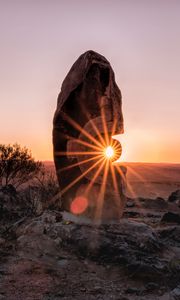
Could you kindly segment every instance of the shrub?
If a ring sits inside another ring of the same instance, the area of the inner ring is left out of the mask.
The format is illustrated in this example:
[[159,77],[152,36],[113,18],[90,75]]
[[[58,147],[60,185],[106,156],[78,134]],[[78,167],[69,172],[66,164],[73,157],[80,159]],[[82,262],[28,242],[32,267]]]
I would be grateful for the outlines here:
[[31,152],[25,147],[21,147],[20,145],[16,144],[10,145],[9,143],[8,145],[0,144],[0,186],[6,186],[10,184],[11,184],[16,188],[17,188],[21,185],[34,178],[39,172],[42,168],[42,163],[38,161],[35,161],[31,154]]
[[[51,203],[51,199],[56,195],[59,193],[59,187],[55,172],[48,171],[46,167],[44,165],[42,169],[33,180],[29,186],[27,186],[27,188],[22,191],[21,195],[21,199],[23,203],[26,203],[27,210],[29,215],[35,215],[41,213],[44,209],[51,208],[55,208]],[[56,204],[56,210],[58,206]]]

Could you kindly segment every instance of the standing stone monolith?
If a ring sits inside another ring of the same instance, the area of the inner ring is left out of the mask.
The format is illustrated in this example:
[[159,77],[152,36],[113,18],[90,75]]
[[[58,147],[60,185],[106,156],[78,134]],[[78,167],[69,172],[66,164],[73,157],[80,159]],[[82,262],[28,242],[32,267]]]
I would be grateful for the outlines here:
[[[90,154],[98,144],[103,139],[105,141],[108,134],[109,141],[113,140],[111,136],[124,133],[122,107],[122,98],[120,90],[115,81],[114,73],[110,64],[105,57],[93,51],[87,51],[78,58],[63,81],[60,93],[58,97],[57,106],[54,117],[53,124],[53,136],[54,160],[61,193],[61,201],[63,209],[78,214],[82,214],[91,218],[112,219],[121,217],[125,205],[126,199],[123,193],[123,183],[125,176],[126,169],[121,166],[121,172],[115,172],[116,182],[116,188],[114,188],[114,180],[111,175],[110,168],[107,171],[102,167],[98,174],[97,168],[87,171],[96,160]],[[119,141],[114,141],[115,145],[121,155],[121,147]],[[105,178],[106,171],[106,184],[104,184]],[[88,162],[84,163],[85,158]],[[91,156],[92,160],[88,160]]]

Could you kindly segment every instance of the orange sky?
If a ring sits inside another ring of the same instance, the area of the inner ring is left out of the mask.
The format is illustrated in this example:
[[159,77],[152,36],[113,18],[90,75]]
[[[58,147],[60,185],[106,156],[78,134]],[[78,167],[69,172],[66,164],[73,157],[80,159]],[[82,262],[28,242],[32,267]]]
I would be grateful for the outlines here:
[[0,15],[0,31],[1,41],[0,58],[1,62],[0,75],[0,99],[1,103],[0,116],[0,143],[12,143],[17,142],[30,148],[35,158],[42,160],[52,160],[52,121],[61,84],[71,66],[81,53],[90,49],[97,51],[106,57],[110,62],[115,72],[117,83],[122,91],[123,99],[123,109],[125,125],[125,134],[120,137],[123,147],[122,160],[131,161],[164,162],[180,162],[180,90],[179,86],[180,78],[180,20],[179,16],[180,6],[180,0],[153,0],[149,1],[139,0],[112,0],[87,1],[79,0],[74,1],[42,0],[36,1],[9,0],[1,2]]

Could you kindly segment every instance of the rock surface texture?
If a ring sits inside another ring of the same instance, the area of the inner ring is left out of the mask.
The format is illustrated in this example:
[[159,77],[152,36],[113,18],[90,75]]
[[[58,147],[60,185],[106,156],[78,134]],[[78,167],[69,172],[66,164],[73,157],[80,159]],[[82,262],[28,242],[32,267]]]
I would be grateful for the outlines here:
[[[103,169],[94,177],[99,165],[91,170],[87,171],[96,160],[97,155],[99,147],[103,149],[112,142],[112,135],[124,133],[123,122],[121,93],[115,81],[114,73],[110,64],[105,57],[93,51],[87,51],[79,57],[70,70],[63,82],[58,99],[57,108],[54,116],[53,125],[53,134],[54,156],[55,165],[60,187],[62,205],[65,210],[71,211],[71,205],[76,196],[82,196],[87,198],[88,204],[84,214],[94,219],[96,213],[97,205],[96,201],[99,196],[100,188],[103,183]],[[116,172],[118,182],[116,192],[113,191],[113,181],[109,173],[108,176],[105,193],[103,192],[104,201],[101,198],[99,202],[104,202],[101,213],[101,218],[109,219],[114,218],[119,218],[122,214],[125,203],[125,198],[122,191],[122,178],[126,170],[122,169],[122,175]],[[113,140],[114,145],[120,156],[121,148],[119,141]],[[85,191],[90,188],[87,187],[92,180],[93,184],[87,196]],[[94,157],[96,159],[83,163],[83,160]],[[75,164],[74,169],[70,168],[71,164]],[[93,151],[91,156],[87,153]],[[77,154],[83,152],[84,155]]]
[[98,299],[107,300],[179,300],[180,286],[180,225],[174,219],[172,223],[167,220],[162,221],[163,214],[172,213],[180,214],[180,209],[176,203],[174,207],[167,201],[161,199],[156,205],[149,205],[150,199],[128,199],[125,211],[124,218],[107,222],[103,224],[92,224],[89,219],[84,216],[76,216],[68,212],[46,210],[39,216],[22,218],[14,223],[8,223],[5,215],[6,224],[0,221],[0,299],[17,300],[31,299],[42,300],[56,300],[60,299],[71,300],[80,300],[85,299],[94,300]]

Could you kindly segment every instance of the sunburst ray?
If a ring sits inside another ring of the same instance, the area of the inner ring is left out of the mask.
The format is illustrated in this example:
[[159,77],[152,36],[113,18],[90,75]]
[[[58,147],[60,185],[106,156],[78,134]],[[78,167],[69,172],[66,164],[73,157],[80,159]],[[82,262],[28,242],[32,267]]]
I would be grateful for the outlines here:
[[117,119],[115,116],[115,119],[114,119],[111,131],[111,136],[114,136],[116,129],[117,123]]
[[156,167],[149,165],[143,165],[143,168],[145,168],[151,171],[151,173],[153,173],[159,175],[159,176],[164,178],[165,179],[169,180],[169,176],[165,174],[164,175],[162,171],[158,171],[158,170],[154,168]]
[[82,160],[84,161],[77,162],[67,166],[68,167],[61,168],[58,172],[60,173],[70,169],[74,167],[82,165],[90,162],[91,161],[96,160],[101,157],[102,157],[102,155],[98,155],[96,156],[94,158],[94,156],[88,159]]
[[101,109],[101,114],[102,122],[104,133],[106,145],[109,145],[109,139],[108,130],[107,126],[105,113],[104,108],[103,106]]
[[101,151],[97,152],[93,151],[58,151],[54,153],[56,154],[54,155],[61,156],[77,156],[92,155],[103,155],[103,152]]
[[146,185],[147,183],[142,176],[135,171],[132,167],[128,166],[127,167],[128,171],[135,176],[135,177]]
[[81,139],[79,138],[74,137],[67,134],[61,133],[61,137],[63,137],[69,141],[74,141],[78,143],[91,148],[97,150],[101,150],[103,147],[103,145],[100,146],[102,147],[98,146],[97,146]]
[[94,145],[80,139],[72,139],[78,143],[88,147],[94,149],[98,151],[102,150],[103,146],[102,144],[101,147],[97,146]]
[[85,196],[89,196],[88,195],[91,189],[94,184],[95,181],[99,175],[103,168],[106,160],[104,159],[103,161],[95,173],[92,179],[89,183],[85,191]]
[[133,189],[131,185],[128,181],[127,179],[126,181],[126,178],[121,169],[118,165],[114,164],[114,166],[115,166],[123,181],[126,185],[128,189],[130,192],[132,198],[135,199],[137,198],[137,196]]
[[135,192],[132,186],[128,181],[127,179],[126,181],[126,178],[123,173],[119,166],[115,165],[117,169],[117,170],[122,177],[131,195],[131,196],[136,203],[137,206],[140,210],[141,208],[142,213],[144,211],[138,198],[136,193]]
[[90,122],[92,127],[99,138],[99,139],[104,147],[106,146],[106,144],[104,139],[101,134],[99,130],[95,124],[92,118],[91,120],[90,118],[89,122]]
[[109,162],[107,159],[105,166],[102,182],[102,183],[99,193],[97,200],[97,206],[96,210],[95,217],[96,220],[100,220],[102,212],[103,205],[104,201],[104,197],[106,186],[107,179],[109,167]]
[[105,148],[106,144],[103,137],[95,123],[91,116],[89,112],[87,112],[87,111],[83,104],[81,102],[81,108],[83,112],[87,118],[92,127],[92,128],[97,136],[98,136],[99,140]]
[[79,181],[91,171],[105,158],[102,158],[100,159],[85,171],[79,176],[69,184],[63,189],[62,190],[60,193],[62,195],[66,192],[74,185]]
[[63,113],[62,114],[63,118],[76,129],[90,140],[95,144],[101,148],[102,146],[102,144],[89,133],[83,128],[75,121],[69,116],[67,114]]
[[118,193],[118,186],[116,177],[114,169],[114,165],[111,163],[110,162],[111,176],[112,174],[113,185],[116,193]]
[[115,192],[115,199],[118,210],[120,209],[122,204],[122,200],[119,192],[117,180],[114,168],[115,168],[114,165],[110,163],[110,168],[112,177],[113,185]]
[[59,197],[60,197],[65,193],[74,185],[90,172],[92,170],[105,158],[103,157],[100,159],[95,163],[79,176],[65,187],[65,188],[58,192],[49,202],[50,203],[55,203],[58,199],[59,201]]
[[[144,187],[147,192],[148,190],[148,184],[140,174],[138,174],[135,170],[134,171],[132,167],[127,166],[127,170],[133,175],[141,182],[144,184]],[[141,206],[140,203],[139,201],[139,206]]]

